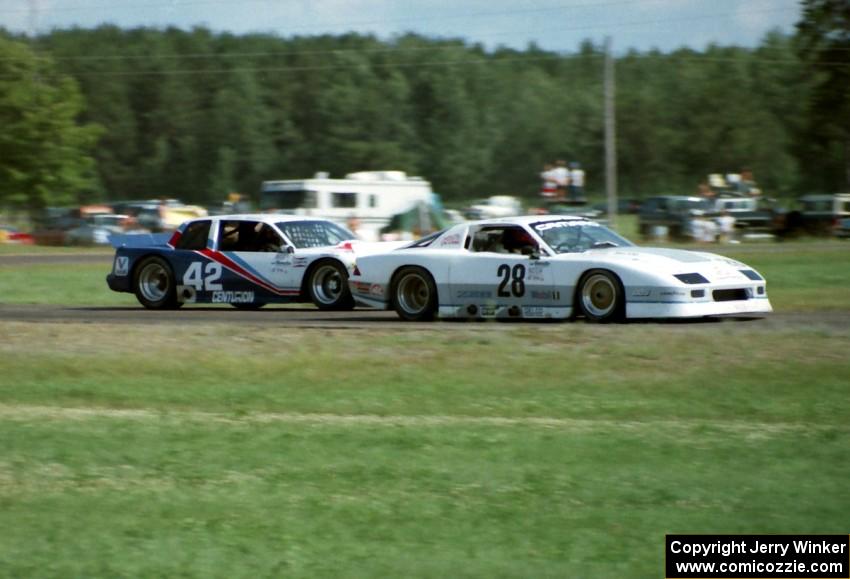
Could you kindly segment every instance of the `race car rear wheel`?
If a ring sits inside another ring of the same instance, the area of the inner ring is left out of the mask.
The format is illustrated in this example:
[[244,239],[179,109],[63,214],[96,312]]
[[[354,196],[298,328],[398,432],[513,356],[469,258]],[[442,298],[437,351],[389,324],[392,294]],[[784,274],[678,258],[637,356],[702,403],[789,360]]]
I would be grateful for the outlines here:
[[133,280],[134,292],[138,300],[146,309],[172,309],[182,305],[177,299],[173,272],[167,261],[160,257],[153,256],[143,260],[135,270]]
[[588,321],[603,323],[620,321],[624,318],[625,310],[624,292],[619,279],[611,272],[604,270],[589,271],[584,275],[579,285],[579,292],[577,296],[578,305],[580,312]]
[[434,318],[438,305],[436,285],[431,275],[422,268],[410,266],[400,269],[394,278],[391,293],[391,302],[392,306],[401,318],[410,321],[428,321]]
[[349,310],[354,308],[354,301],[348,286],[348,273],[340,262],[333,260],[324,260],[317,263],[309,272],[307,285],[310,299],[320,310]]

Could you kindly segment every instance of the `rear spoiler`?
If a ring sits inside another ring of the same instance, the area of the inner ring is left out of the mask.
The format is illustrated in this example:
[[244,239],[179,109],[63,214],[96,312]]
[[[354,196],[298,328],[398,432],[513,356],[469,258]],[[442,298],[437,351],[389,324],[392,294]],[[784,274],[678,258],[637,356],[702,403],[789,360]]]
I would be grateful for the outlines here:
[[110,243],[114,248],[125,247],[130,248],[153,247],[168,247],[168,243],[173,233],[159,233],[155,234],[147,233],[138,233],[136,234],[113,234],[109,239]]

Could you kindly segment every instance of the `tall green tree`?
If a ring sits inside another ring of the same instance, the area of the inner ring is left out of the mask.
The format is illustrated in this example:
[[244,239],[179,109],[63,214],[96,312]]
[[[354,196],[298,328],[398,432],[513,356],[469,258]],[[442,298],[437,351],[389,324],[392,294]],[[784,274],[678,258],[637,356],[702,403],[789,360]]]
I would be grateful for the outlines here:
[[803,0],[803,17],[798,26],[801,56],[817,75],[810,102],[808,134],[811,143],[806,160],[813,170],[810,175],[817,179],[816,186],[826,190],[850,189],[850,3],[846,0]]
[[93,160],[90,153],[101,130],[94,125],[82,125],[77,121],[83,109],[83,99],[75,81],[67,76],[56,74],[53,63],[49,58],[36,54],[26,45],[0,36],[0,158],[0,204],[10,204],[24,208],[35,216],[49,205],[70,202],[81,192],[92,191],[95,185]]

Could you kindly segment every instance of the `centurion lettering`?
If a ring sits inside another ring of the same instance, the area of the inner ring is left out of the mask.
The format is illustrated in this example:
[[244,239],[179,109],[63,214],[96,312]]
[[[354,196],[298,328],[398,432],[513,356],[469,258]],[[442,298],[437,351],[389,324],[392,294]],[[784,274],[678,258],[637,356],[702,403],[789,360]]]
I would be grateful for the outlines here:
[[254,291],[213,291],[212,296],[211,303],[254,303]]

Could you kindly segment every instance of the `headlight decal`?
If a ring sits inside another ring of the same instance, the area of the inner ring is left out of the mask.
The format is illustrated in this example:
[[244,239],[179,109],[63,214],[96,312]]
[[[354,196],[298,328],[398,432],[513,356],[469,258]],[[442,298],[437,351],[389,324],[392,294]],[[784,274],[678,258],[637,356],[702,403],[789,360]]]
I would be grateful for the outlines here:
[[686,284],[700,284],[709,283],[709,280],[705,278],[705,277],[698,273],[688,273],[686,274],[678,274],[674,276],[682,282]]
[[753,270],[748,269],[744,270],[739,271],[749,279],[755,281],[763,281],[763,278],[756,272]]

